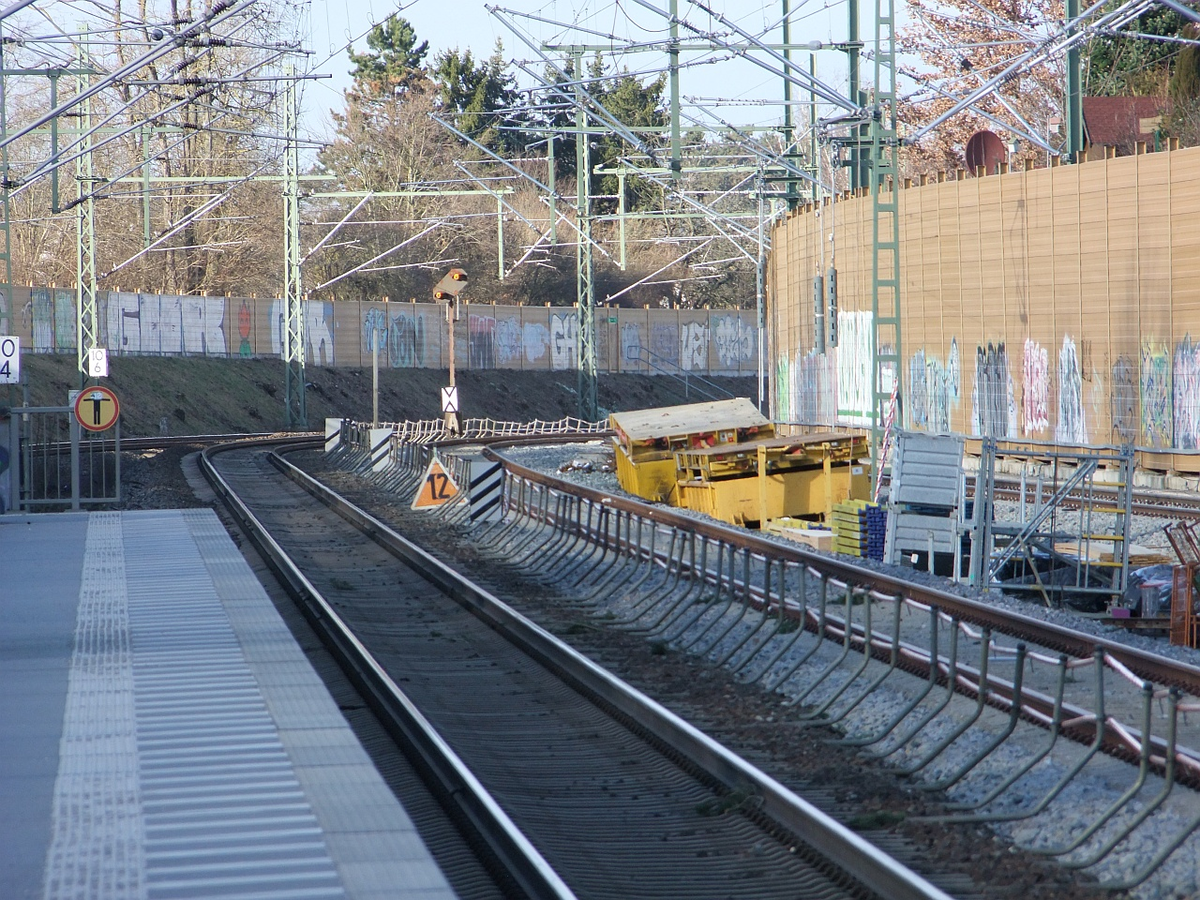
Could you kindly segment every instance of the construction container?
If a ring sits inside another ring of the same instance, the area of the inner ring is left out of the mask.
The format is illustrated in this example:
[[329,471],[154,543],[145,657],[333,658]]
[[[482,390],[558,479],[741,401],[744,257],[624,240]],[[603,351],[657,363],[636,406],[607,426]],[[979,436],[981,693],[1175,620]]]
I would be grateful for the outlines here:
[[614,413],[610,415],[610,424],[614,432],[614,454],[618,481],[624,490],[649,500],[676,502],[677,452],[702,448],[729,447],[743,442],[774,436],[774,425],[745,397],[729,400]]
[[675,452],[677,476],[675,504],[734,524],[757,526],[774,519],[786,517],[816,518],[829,523],[835,504],[848,499],[864,499],[870,496],[869,468],[860,461],[868,453],[866,438],[837,431],[790,437],[782,437]]

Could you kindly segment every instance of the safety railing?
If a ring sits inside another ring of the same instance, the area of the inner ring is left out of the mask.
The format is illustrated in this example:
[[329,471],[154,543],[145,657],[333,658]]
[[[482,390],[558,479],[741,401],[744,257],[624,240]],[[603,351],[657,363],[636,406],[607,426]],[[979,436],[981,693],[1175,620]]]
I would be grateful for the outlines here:
[[[1092,867],[1104,886],[1123,889],[1141,884],[1200,827],[1200,816],[1157,833],[1155,854],[1139,866],[1105,864],[1116,849],[1165,806],[1178,784],[1200,785],[1200,758],[1178,740],[1187,712],[1200,710],[1200,702],[1139,676],[1125,654],[1105,646],[1077,657],[1029,648],[1018,628],[980,604],[662,508],[614,498],[506,462],[501,518],[475,528],[474,545],[499,568],[554,584],[569,600],[614,628],[642,635],[660,648],[694,653],[730,670],[736,679],[782,694],[784,706],[801,726],[828,726],[841,732],[835,743],[884,762],[924,791],[948,791],[951,802],[944,819],[963,822],[1014,822],[1039,816],[1081,779],[1089,763],[1102,753],[1135,761],[1129,786],[1095,815],[1080,820],[1070,839],[1030,847],[1075,868]],[[399,445],[381,470],[365,473],[381,487],[407,496],[417,491],[435,451],[424,444]],[[1016,787],[1038,765],[1053,767],[1058,776],[1036,797]],[[1042,726],[1046,736],[1037,751],[1007,747],[1024,722]],[[430,514],[461,522],[471,514],[465,489]],[[444,453],[439,459],[461,486],[466,484],[466,461]],[[878,695],[886,691],[906,698],[882,713]],[[1053,752],[1070,742],[1077,746],[1073,761],[1061,762]],[[1149,800],[1141,795],[1152,777],[1161,783]]]
[[0,434],[0,441],[8,440],[7,454],[11,470],[1,472],[6,484],[0,485],[0,510],[79,509],[85,506],[113,505],[121,502],[120,422],[103,432],[84,431],[78,424],[72,407],[25,407],[11,407],[9,435]]

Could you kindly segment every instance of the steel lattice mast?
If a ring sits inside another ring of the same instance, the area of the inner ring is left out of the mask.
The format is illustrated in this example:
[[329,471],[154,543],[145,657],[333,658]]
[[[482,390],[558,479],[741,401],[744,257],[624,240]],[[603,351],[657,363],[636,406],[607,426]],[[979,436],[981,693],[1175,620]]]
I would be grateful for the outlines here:
[[[76,161],[76,172],[78,181],[77,238],[77,349],[81,386],[86,380],[90,352],[99,346],[99,326],[97,309],[95,211],[93,191],[95,179],[94,163],[91,148],[92,137],[91,102],[89,97],[80,106],[79,123],[83,147]],[[89,86],[89,76],[85,73],[88,65],[86,42],[79,49],[78,92],[84,94]]]
[[284,255],[284,329],[282,346],[285,368],[285,425],[288,430],[306,430],[308,425],[305,396],[305,373],[306,353],[304,319],[304,301],[301,283],[299,146],[298,133],[299,110],[297,85],[290,66],[286,74],[288,80],[282,96],[286,141],[283,155]]
[[875,94],[870,125],[871,149],[869,185],[873,207],[872,237],[873,241],[872,264],[871,383],[872,487],[878,482],[885,464],[883,438],[892,403],[893,387],[899,384],[902,360],[899,231],[899,183],[895,43],[895,0],[875,0],[875,43],[874,66]]

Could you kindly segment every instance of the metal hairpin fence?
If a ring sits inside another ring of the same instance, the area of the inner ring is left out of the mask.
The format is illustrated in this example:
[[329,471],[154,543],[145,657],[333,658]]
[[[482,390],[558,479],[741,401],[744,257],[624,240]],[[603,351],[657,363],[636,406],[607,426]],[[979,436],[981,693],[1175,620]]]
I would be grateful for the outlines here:
[[11,423],[8,438],[10,459],[20,461],[15,467],[15,489],[4,506],[25,511],[68,508],[74,510],[89,506],[114,505],[121,502],[120,421],[103,432],[91,432],[80,427],[71,406],[58,407],[14,407],[10,409]]

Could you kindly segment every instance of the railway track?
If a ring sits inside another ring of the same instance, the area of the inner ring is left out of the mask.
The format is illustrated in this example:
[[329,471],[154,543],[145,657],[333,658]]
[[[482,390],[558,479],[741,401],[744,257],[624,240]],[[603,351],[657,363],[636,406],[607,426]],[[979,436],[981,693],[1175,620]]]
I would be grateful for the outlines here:
[[[1045,845],[1072,867],[1083,861],[1109,886],[1127,886],[1153,876],[1199,825],[1197,797],[1182,786],[1200,784],[1200,734],[1183,713],[1200,708],[1200,670],[1127,645],[1056,625],[707,521],[578,487],[506,461],[506,517],[500,524],[470,529],[465,503],[450,504],[437,515],[448,525],[465,530],[494,569],[565,586],[568,603],[597,627],[628,630],[670,650],[686,650],[782,697],[796,720],[835,727],[842,745],[877,757],[904,776],[948,795],[947,816],[962,822],[1040,821],[1043,813],[1062,816],[1062,804],[1106,754],[1132,762],[1130,778],[1138,789],[1105,808],[1076,810],[1085,842]],[[423,474],[427,452],[407,447],[385,471],[371,476],[375,485],[408,498]],[[1063,782],[1033,799],[1012,795],[1034,767],[1062,756]],[[879,712],[878,696],[890,692],[903,696],[903,716]],[[1153,826],[1170,836],[1138,849],[1139,826]],[[1041,748],[1027,738],[1015,761],[1008,759],[1032,725],[1045,730]],[[986,751],[963,755],[959,745],[973,743]]]
[[439,833],[462,832],[472,846],[486,847],[495,890],[506,896],[567,897],[947,897],[940,890],[657,704],[627,686],[388,528],[259,446],[243,446],[205,454],[206,471],[295,593],[360,688],[424,773],[436,774],[435,789],[455,826]]
[[[1200,517],[1200,497],[1190,498],[1176,492],[1168,493],[1143,490],[1135,490],[1131,506],[1131,513],[1145,516],[1193,520]],[[997,479],[993,497],[1013,502],[1021,502],[1020,482],[1015,479]],[[1097,498],[1111,499],[1117,498],[1117,490],[1095,485],[1092,490]],[[1078,508],[1078,502],[1069,498],[1062,505],[1067,508]],[[968,485],[973,497],[973,480],[968,479]],[[1027,497],[1032,493],[1032,484],[1027,491]]]

